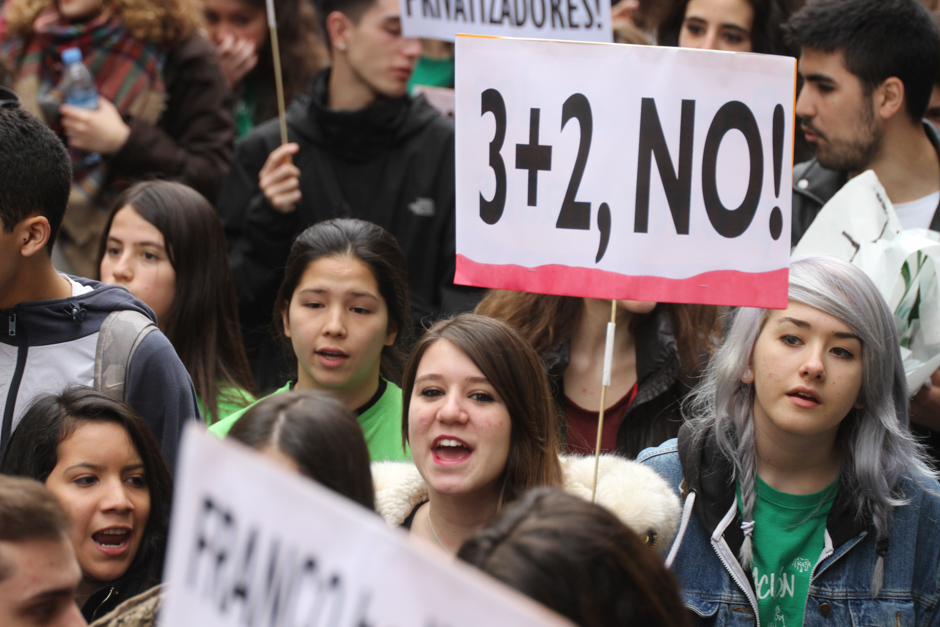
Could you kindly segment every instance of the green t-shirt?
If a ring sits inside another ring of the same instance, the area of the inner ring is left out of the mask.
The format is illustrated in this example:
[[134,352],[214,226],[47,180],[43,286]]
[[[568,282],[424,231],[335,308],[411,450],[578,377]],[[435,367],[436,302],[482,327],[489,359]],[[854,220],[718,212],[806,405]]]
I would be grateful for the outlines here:
[[[246,391],[239,388],[227,387],[219,388],[219,393],[217,397],[218,419],[220,421],[234,413],[240,412],[256,400],[253,395]],[[211,418],[210,413],[200,397],[197,395],[197,403],[204,422],[208,425]]]
[[[761,624],[770,627],[802,627],[812,570],[824,550],[826,520],[838,489],[838,480],[819,493],[804,495],[793,495],[776,490],[757,477],[756,494],[753,516],[753,580]],[[738,503],[740,511],[740,490],[738,489]]]
[[[371,459],[377,461],[391,460],[396,461],[411,459],[410,450],[402,450],[402,392],[398,386],[383,379],[380,383],[378,398],[374,399],[359,411],[358,421],[363,431]],[[254,404],[232,414],[211,426],[209,432],[221,438],[225,437],[233,426]],[[290,391],[291,384],[289,383],[267,397]]]
[[438,59],[421,55],[408,83],[408,90],[412,92],[415,86],[419,85],[454,88],[455,62],[453,57]]

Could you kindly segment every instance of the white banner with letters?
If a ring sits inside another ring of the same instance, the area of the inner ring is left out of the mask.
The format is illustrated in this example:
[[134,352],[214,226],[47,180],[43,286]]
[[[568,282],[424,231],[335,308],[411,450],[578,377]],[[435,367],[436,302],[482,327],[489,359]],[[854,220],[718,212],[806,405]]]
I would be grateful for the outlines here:
[[405,36],[454,41],[458,34],[467,33],[477,35],[545,38],[576,41],[613,42],[610,0],[400,0],[402,29]]
[[199,428],[191,425],[184,435],[178,464],[165,580],[170,582],[160,624],[177,627],[395,627],[527,626],[570,627],[570,623],[462,563],[449,564],[430,550],[409,542],[404,532],[388,528],[379,516],[313,482],[272,465],[248,449],[202,434]]
[[782,308],[786,306],[789,256],[796,61],[787,57],[640,46],[594,44],[460,36],[456,43],[457,284],[574,296]]

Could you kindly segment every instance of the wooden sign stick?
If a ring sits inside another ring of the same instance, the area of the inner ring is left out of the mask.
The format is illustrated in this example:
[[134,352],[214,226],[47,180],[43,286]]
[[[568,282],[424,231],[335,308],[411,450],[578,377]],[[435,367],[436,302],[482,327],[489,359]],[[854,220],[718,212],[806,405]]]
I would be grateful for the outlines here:
[[599,460],[601,449],[601,444],[606,398],[606,392],[611,383],[611,378],[616,321],[616,300],[611,300],[611,320],[607,327],[602,383],[595,453],[594,478],[592,492],[591,503],[595,501],[597,483]]
[[283,82],[279,49],[279,44],[274,6],[273,0],[266,0],[267,14],[274,67],[279,120],[280,125],[281,145],[287,144],[288,140],[285,104]]

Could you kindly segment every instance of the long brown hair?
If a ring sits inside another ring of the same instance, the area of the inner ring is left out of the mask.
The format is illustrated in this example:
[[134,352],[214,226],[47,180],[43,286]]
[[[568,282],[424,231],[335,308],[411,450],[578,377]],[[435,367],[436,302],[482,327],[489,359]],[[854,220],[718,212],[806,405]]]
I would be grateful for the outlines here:
[[502,513],[461,547],[458,557],[568,618],[581,627],[604,627],[612,625],[641,625],[645,627],[687,627],[689,622],[677,581],[658,555],[637,535],[608,510],[556,489],[541,488],[532,491]]
[[[201,3],[196,0],[105,0],[104,8],[113,10],[121,19],[133,38],[143,41],[172,46],[181,42],[199,31],[203,25]],[[10,32],[24,40],[30,37],[35,20],[41,11],[55,5],[55,0],[6,0],[9,5],[7,19]]]
[[[502,320],[517,329],[532,345],[541,354],[558,344],[570,340],[583,310],[583,302],[581,298],[499,290],[491,290],[477,306],[474,313]],[[667,311],[672,320],[682,371],[688,373],[695,371],[700,365],[702,351],[711,349],[715,340],[719,335],[719,308],[714,306],[665,303],[659,303],[656,307]],[[642,318],[636,315],[629,331],[633,332]]]
[[[316,9],[310,0],[274,0],[285,97],[288,104],[295,95],[304,92],[311,77],[329,63],[326,48],[319,34]],[[260,122],[266,117],[277,116],[277,104],[273,96],[275,92],[275,80],[272,48],[269,37],[258,51],[258,63],[251,73],[259,83]],[[261,9],[266,9],[265,0],[242,0],[248,4]]]
[[502,499],[509,500],[517,498],[528,489],[540,486],[559,486],[563,482],[559,458],[559,437],[554,406],[546,375],[539,357],[523,337],[510,326],[497,320],[474,314],[462,314],[450,319],[439,321],[430,328],[416,345],[406,365],[402,379],[403,406],[402,425],[404,442],[408,441],[410,402],[420,361],[430,345],[439,340],[449,340],[472,360],[491,384],[505,404],[511,421],[510,448],[503,479]]
[[255,391],[254,383],[241,336],[234,283],[228,261],[224,232],[218,215],[210,203],[195,190],[179,183],[164,181],[148,181],[136,184],[124,193],[111,212],[102,235],[96,267],[100,268],[107,246],[109,231],[116,213],[126,206],[132,207],[140,216],[159,230],[165,239],[167,255],[176,274],[176,287],[172,304],[161,326],[187,370],[212,424],[218,420],[218,397],[227,387],[233,390],[225,397],[236,404],[247,405],[251,400],[236,390]]
[[275,395],[255,403],[233,426],[227,437],[258,450],[272,446],[295,461],[300,473],[369,509],[374,511],[374,494],[368,447],[356,416],[334,397],[327,393],[315,391],[299,392],[294,391]]

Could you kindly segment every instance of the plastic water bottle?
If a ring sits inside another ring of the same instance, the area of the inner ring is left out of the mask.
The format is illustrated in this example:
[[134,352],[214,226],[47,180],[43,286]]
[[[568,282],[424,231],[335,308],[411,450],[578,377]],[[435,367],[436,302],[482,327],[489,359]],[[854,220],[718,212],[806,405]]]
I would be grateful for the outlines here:
[[[67,104],[87,109],[98,109],[98,92],[93,77],[82,61],[82,54],[80,49],[74,47],[63,50],[62,55],[62,60],[65,66],[62,84],[64,88],[64,100]],[[82,151],[74,151],[80,161],[89,166],[99,163],[101,156],[97,153],[86,153]]]
[[65,102],[71,105],[88,109],[98,109],[98,93],[93,78],[88,70],[82,62],[82,54],[80,49],[74,47],[66,49],[62,52],[62,59],[65,66],[64,74],[65,92]]

